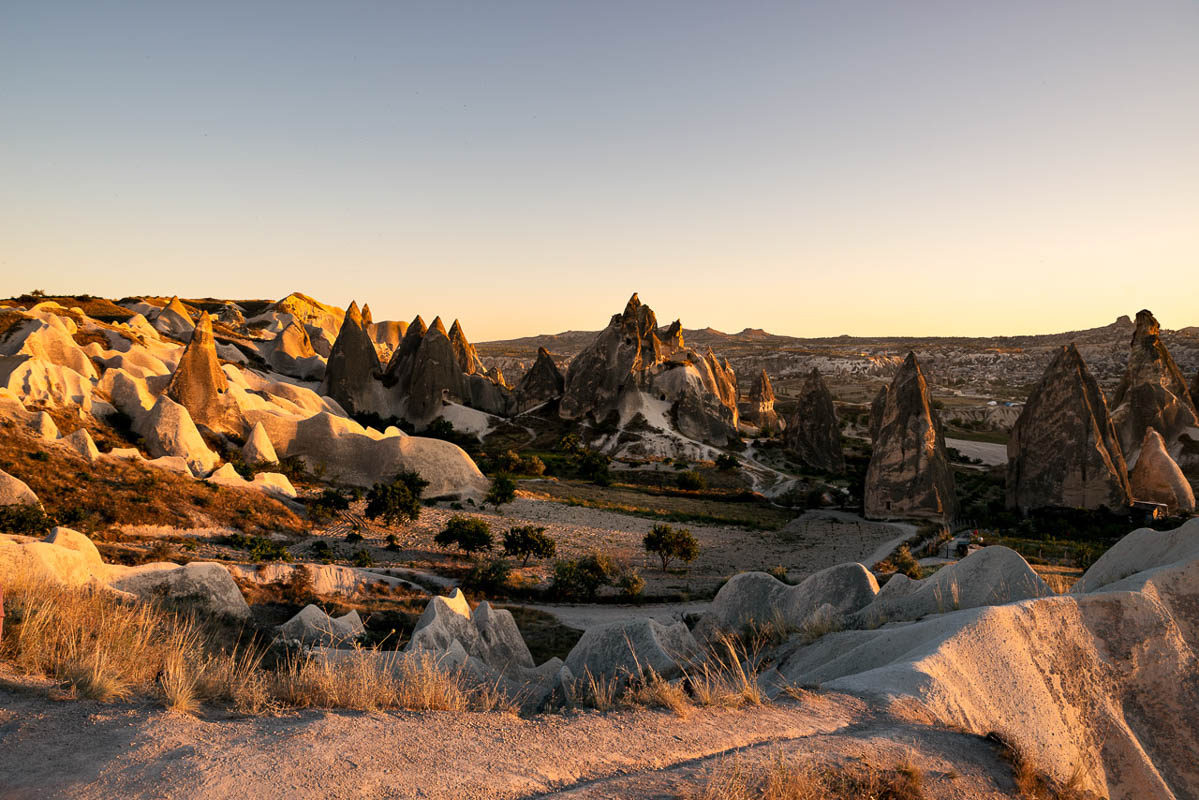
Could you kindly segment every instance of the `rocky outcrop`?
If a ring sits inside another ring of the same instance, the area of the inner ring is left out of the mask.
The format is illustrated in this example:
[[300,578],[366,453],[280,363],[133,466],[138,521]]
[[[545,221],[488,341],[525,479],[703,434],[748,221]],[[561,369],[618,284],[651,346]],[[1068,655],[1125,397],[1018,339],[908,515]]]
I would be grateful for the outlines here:
[[1179,466],[1167,451],[1163,438],[1154,428],[1148,428],[1139,449],[1139,457],[1130,475],[1132,499],[1164,504],[1171,513],[1179,511],[1190,512],[1195,511],[1195,498],[1191,487]]
[[763,369],[755,379],[746,401],[739,406],[740,419],[743,427],[748,427],[761,434],[776,433],[784,426],[774,407],[776,399],[767,372]]
[[409,645],[409,650],[424,650],[435,653],[449,652],[456,641],[471,656],[478,659],[487,666],[502,672],[518,669],[531,669],[535,664],[509,610],[494,609],[486,600],[472,612],[460,590],[454,590],[448,597],[433,597],[416,624]]
[[1160,433],[1170,453],[1176,453],[1182,436],[1190,429],[1199,428],[1199,418],[1184,377],[1161,340],[1159,323],[1147,309],[1137,313],[1135,331],[1132,338],[1127,370],[1113,397],[1112,416],[1126,460],[1131,465],[1135,465],[1146,430],[1152,428]]
[[1075,346],[1071,344],[1060,349],[1027,401],[1014,427],[1008,443],[1007,506],[1025,511],[1046,507],[1099,508],[1120,509],[1128,506],[1131,494],[1122,449],[1102,391]]
[[190,341],[186,347],[172,375],[165,395],[186,409],[192,422],[213,432],[240,435],[244,429],[244,424],[228,396],[228,382],[220,366],[215,347],[211,322],[207,314],[201,313]]
[[564,389],[558,412],[563,419],[576,420],[589,417],[600,422],[621,408],[642,408],[646,404],[632,401],[629,392],[640,392],[658,402],[668,404],[670,422],[685,436],[721,446],[737,438],[738,414],[736,378],[727,362],[721,363],[711,352],[701,355],[682,345],[681,326],[673,325],[666,333],[671,343],[664,345],[658,334],[657,322],[653,311],[634,294],[621,314],[614,315],[605,329],[572,360],[564,379]]
[[567,656],[566,666],[575,677],[586,681],[590,676],[597,679],[610,678],[622,681],[647,675],[649,671],[668,680],[679,676],[686,661],[700,652],[699,644],[683,622],[665,625],[652,619],[641,618],[589,628]]
[[303,326],[293,319],[290,323],[275,339],[266,358],[267,363],[277,372],[304,380],[314,380],[322,377],[325,369],[325,360],[318,355],[312,345],[309,335]]
[[942,428],[933,408],[927,383],[914,353],[910,352],[889,387],[878,418],[878,429],[865,482],[865,514],[872,518],[927,516],[945,519],[952,516],[956,507],[954,480],[947,459]]
[[350,413],[376,411],[373,393],[379,376],[380,362],[376,351],[356,302],[351,302],[332,348],[320,389],[321,394],[331,397]]
[[99,451],[87,429],[80,428],[59,441],[89,463],[96,461],[100,456]]
[[[840,427],[832,397],[818,370],[814,368],[809,374],[802,386],[794,414],[788,419],[784,435],[784,446],[806,466],[832,473],[839,474],[845,471],[845,464]],[[880,422],[882,409],[880,404],[879,413]]]
[[158,331],[174,338],[186,341],[196,326],[188,309],[177,297],[172,297],[165,307],[154,315],[153,327]]
[[340,617],[332,617],[319,607],[310,603],[289,620],[278,627],[279,637],[283,640],[302,644],[330,647],[349,646],[366,631],[358,612],[352,610]]
[[564,378],[548,351],[543,347],[539,349],[537,359],[522,378],[516,389],[516,412],[521,413],[551,400],[561,397],[564,387]]
[[184,459],[191,474],[198,477],[208,475],[220,461],[217,455],[208,447],[185,407],[164,395],[159,399],[137,427],[145,448],[150,455],[155,458],[174,456]]
[[211,562],[192,562],[182,566],[171,563],[156,563],[133,567],[109,566],[109,586],[145,598],[165,598],[203,613],[243,620],[250,618],[250,609],[232,577],[222,564]]
[[453,344],[441,320],[437,316],[422,339],[414,361],[404,408],[406,418],[414,422],[428,422],[437,416],[445,402],[462,397],[464,382],[457,354]]
[[41,508],[41,501],[25,482],[0,469],[0,506],[9,505],[27,505]]
[[464,374],[471,375],[477,373],[485,373],[486,369],[483,365],[474,346],[466,339],[459,321],[455,319],[448,333],[448,337],[451,343],[459,369]]
[[278,463],[279,459],[268,435],[259,421],[253,427],[242,449],[242,456],[245,463],[251,465],[256,465],[262,463]]

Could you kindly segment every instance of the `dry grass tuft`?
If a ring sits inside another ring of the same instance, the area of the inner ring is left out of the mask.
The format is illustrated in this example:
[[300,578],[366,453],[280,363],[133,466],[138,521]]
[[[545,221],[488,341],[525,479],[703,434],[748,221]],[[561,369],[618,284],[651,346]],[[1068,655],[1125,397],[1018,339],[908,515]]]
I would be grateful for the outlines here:
[[1008,736],[994,732],[985,737],[998,744],[1000,749],[1000,755],[1011,765],[1013,777],[1018,795],[1023,800],[1099,800],[1100,796],[1083,788],[1085,772],[1082,764],[1076,764],[1072,770],[1069,778],[1063,783],[1054,779],[1044,771],[1037,768],[1024,749]]
[[790,763],[779,754],[767,767],[755,770],[746,767],[736,758],[718,765],[705,785],[680,795],[680,800],[925,800],[922,770],[909,763],[901,763],[890,769],[882,769],[862,762],[838,767],[820,766],[810,763]]
[[719,637],[711,644],[707,658],[691,665],[685,671],[686,681],[696,702],[702,706],[714,706],[731,707],[745,705],[763,705],[767,700],[758,680],[761,666],[760,646],[765,640],[758,639],[748,643],[735,636],[726,634]]

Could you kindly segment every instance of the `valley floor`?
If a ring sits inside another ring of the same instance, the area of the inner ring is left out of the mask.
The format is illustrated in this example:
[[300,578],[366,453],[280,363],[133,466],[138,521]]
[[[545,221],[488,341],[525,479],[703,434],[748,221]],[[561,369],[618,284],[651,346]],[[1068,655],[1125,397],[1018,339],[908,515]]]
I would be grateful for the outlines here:
[[4,800],[129,798],[357,798],[677,798],[701,791],[713,775],[736,769],[752,772],[780,763],[868,764],[882,770],[912,767],[922,773],[926,798],[986,798],[1014,797],[1011,770],[994,745],[980,738],[902,718],[859,698],[827,693],[745,709],[698,709],[685,719],[667,712],[641,709],[602,713],[590,711],[522,718],[498,713],[403,712],[399,713],[303,712],[274,717],[239,717],[212,710],[197,719],[138,704],[52,701],[39,689],[19,688],[11,682],[0,688],[0,795]]

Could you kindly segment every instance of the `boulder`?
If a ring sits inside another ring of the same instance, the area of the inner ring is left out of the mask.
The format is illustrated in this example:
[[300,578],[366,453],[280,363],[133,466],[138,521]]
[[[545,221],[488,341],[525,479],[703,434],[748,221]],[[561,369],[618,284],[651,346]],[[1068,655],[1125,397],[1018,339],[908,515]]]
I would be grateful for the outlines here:
[[182,354],[166,388],[166,396],[187,410],[191,421],[214,432],[241,435],[245,430],[236,406],[228,395],[228,381],[219,364],[210,320],[207,314],[201,313],[190,341]]
[[235,582],[223,565],[212,562],[193,562],[182,566],[170,563],[155,563],[132,567],[109,566],[111,587],[146,598],[164,597],[174,602],[184,604],[204,613],[244,620],[250,617],[250,609]]
[[1176,566],[1199,560],[1199,519],[1191,519],[1171,531],[1158,531],[1147,528],[1138,529],[1126,535],[1100,556],[1071,588],[1072,595],[1112,590],[1133,576],[1148,574],[1169,566]]
[[[813,368],[802,386],[794,414],[788,419],[784,435],[784,447],[807,466],[839,475],[845,471],[845,465],[840,427],[831,395],[818,370]],[[882,406],[878,412],[881,420]]]
[[1130,482],[1133,499],[1164,504],[1172,514],[1179,511],[1190,512],[1195,511],[1195,499],[1192,488],[1178,465],[1167,451],[1163,438],[1153,427],[1146,429],[1136,464],[1130,474]]
[[1192,428],[1199,428],[1199,413],[1193,403],[1184,377],[1160,338],[1160,326],[1148,309],[1137,313],[1135,330],[1131,342],[1127,370],[1113,397],[1112,417],[1125,458],[1130,465],[1135,465],[1146,430],[1151,427],[1161,434],[1167,449],[1173,453],[1182,435]]
[[868,518],[883,518],[925,516],[945,519],[952,517],[956,507],[954,480],[948,463],[941,424],[933,408],[927,383],[914,353],[909,353],[888,389],[880,414],[865,484],[865,513]]
[[351,413],[377,410],[371,397],[374,386],[379,376],[380,365],[379,358],[356,302],[351,302],[332,348],[319,393],[331,397]]
[[945,566],[932,576],[922,580],[912,580],[901,574],[894,574],[883,586],[871,603],[848,618],[849,627],[873,628],[888,622],[915,620],[928,615],[1049,596],[1054,593],[1020,555],[1007,547],[992,546],[982,548],[956,563]]
[[0,469],[0,506],[7,505],[27,505],[41,508],[41,502],[35,493],[21,480]]
[[1129,506],[1131,492],[1120,442],[1108,411],[1105,396],[1073,343],[1059,350],[1028,399],[1013,429],[1007,447],[1007,502],[1009,507],[1026,511],[1046,507],[1099,508],[1120,509]]
[[550,354],[545,348],[541,347],[534,363],[522,378],[516,389],[516,413],[522,413],[551,400],[561,397],[564,387],[564,379]]
[[449,596],[436,596],[431,599],[415,627],[407,649],[411,651],[424,650],[440,655],[448,654],[457,646],[486,666],[501,673],[533,669],[534,662],[510,612],[493,608],[486,600],[472,612],[460,590],[455,589]]
[[365,632],[365,628],[357,612],[352,610],[340,617],[333,618],[315,604],[309,604],[293,617],[278,627],[279,637],[287,641],[297,641],[305,645],[316,645],[326,647],[336,647],[350,645]]
[[696,629],[702,636],[709,638],[721,632],[741,633],[748,627],[773,627],[781,631],[802,630],[818,611],[837,619],[858,611],[873,601],[878,591],[878,584],[871,572],[860,564],[847,563],[820,570],[793,587],[763,572],[742,573],[731,578],[718,592]]
[[278,463],[279,459],[268,435],[263,425],[259,422],[254,424],[242,450],[242,456],[245,463],[251,465],[263,463]]
[[48,412],[43,410],[36,413],[32,422],[31,427],[35,435],[42,439],[50,441],[56,441],[59,437],[59,432],[56,424]]
[[89,564],[96,566],[103,565],[103,560],[99,551],[89,537],[77,531],[62,526],[58,526],[50,530],[49,534],[42,540],[46,543],[77,552]]
[[185,407],[164,394],[156,403],[137,428],[147,450],[152,457],[175,456],[183,458],[194,476],[208,475],[220,461],[217,455],[209,449]]
[[569,653],[565,663],[572,675],[581,680],[590,678],[625,680],[652,672],[667,680],[680,676],[685,663],[700,652],[699,644],[682,621],[667,626],[647,617],[589,628]]
[[27,541],[24,537],[16,538],[0,534],[0,575],[15,573],[24,576],[36,576],[49,581],[73,587],[90,586],[102,586],[108,567],[90,561],[88,554],[78,549],[60,546],[44,541]]
[[79,428],[71,434],[61,439],[61,443],[65,445],[89,463],[96,461],[100,455],[99,451],[87,429]]

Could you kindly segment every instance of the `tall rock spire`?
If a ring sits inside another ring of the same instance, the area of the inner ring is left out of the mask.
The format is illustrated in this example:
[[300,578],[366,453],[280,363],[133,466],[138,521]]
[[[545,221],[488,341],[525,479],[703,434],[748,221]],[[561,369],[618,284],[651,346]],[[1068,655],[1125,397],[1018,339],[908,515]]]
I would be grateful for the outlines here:
[[784,446],[805,464],[811,467],[833,473],[845,472],[845,465],[841,432],[832,396],[817,369],[813,368],[804,382],[794,414],[788,419],[784,435]]
[[380,365],[379,358],[367,329],[367,324],[356,303],[351,302],[331,351],[320,391],[338,402],[348,411],[354,413],[374,409],[368,398],[378,376]]
[[244,426],[235,404],[228,395],[228,383],[217,356],[211,321],[207,313],[201,311],[195,323],[191,339],[183,352],[166,389],[167,396],[184,407],[197,425],[203,426],[214,432],[241,434]]
[[933,410],[927,383],[914,353],[910,353],[889,387],[883,406],[865,485],[865,513],[872,518],[928,516],[946,519],[952,517],[956,509],[954,479],[948,463],[941,426]]
[[1114,510],[1127,507],[1132,497],[1122,448],[1103,393],[1073,343],[1061,348],[1030,395],[1013,429],[1008,443],[1007,506],[1025,511],[1046,507],[1094,508],[1106,507]]

